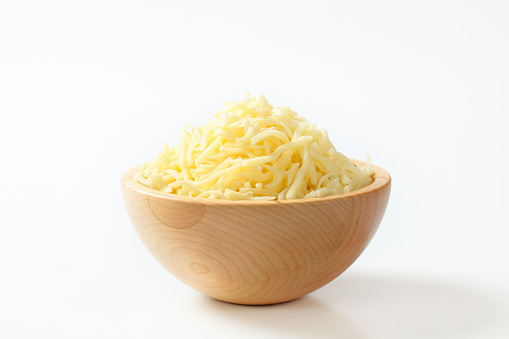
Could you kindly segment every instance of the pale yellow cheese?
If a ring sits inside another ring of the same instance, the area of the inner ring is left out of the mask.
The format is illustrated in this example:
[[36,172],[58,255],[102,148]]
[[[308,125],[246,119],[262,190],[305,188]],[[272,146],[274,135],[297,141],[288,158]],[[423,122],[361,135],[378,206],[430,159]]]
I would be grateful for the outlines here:
[[273,108],[263,95],[254,97],[248,94],[245,99],[229,103],[203,126],[195,127],[188,131],[189,125],[181,132],[178,145],[170,149],[166,143],[162,152],[153,160],[141,166],[134,178],[143,185],[165,192],[203,198],[238,200],[260,200],[314,198],[343,193],[359,189],[372,183],[372,173],[369,156],[367,167],[356,167],[347,157],[336,151],[325,130],[319,129],[287,107]]

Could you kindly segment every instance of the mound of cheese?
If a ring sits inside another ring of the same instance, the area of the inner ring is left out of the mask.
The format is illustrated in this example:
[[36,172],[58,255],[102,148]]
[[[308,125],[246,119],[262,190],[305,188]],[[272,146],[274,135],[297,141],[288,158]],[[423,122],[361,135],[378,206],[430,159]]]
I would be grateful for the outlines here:
[[273,108],[263,95],[253,97],[248,94],[244,100],[227,103],[225,108],[217,113],[203,126],[195,127],[188,131],[189,125],[185,127],[181,133],[178,145],[170,149],[167,143],[157,158],[141,166],[134,178],[143,185],[165,192],[195,197],[236,200],[278,200],[302,198],[312,198],[338,194],[359,189],[372,183],[372,172],[369,164],[365,167],[356,167],[347,157],[335,150],[325,130],[317,129],[315,124],[308,122],[287,107]]

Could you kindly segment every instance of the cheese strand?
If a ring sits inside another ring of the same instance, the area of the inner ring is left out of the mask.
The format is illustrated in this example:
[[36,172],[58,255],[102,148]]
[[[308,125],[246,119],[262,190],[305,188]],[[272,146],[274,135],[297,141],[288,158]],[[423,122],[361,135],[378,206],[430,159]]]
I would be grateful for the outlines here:
[[140,183],[151,188],[165,192],[201,198],[239,200],[280,200],[304,198],[315,198],[357,190],[373,182],[369,156],[366,167],[357,167],[344,155],[336,151],[325,130],[320,129],[287,107],[273,108],[262,94],[254,98],[248,93],[245,99],[227,103],[225,108],[217,113],[203,126],[191,128],[188,132],[189,125],[184,128],[180,135],[178,145],[171,149],[165,143],[161,153],[153,160],[140,166],[134,178]]

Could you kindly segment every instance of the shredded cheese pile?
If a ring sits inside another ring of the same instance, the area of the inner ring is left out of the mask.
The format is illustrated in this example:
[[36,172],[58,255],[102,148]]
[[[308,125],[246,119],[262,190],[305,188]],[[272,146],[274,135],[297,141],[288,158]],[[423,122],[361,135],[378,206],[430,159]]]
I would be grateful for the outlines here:
[[195,127],[188,131],[190,125],[186,126],[181,133],[178,145],[170,149],[167,143],[157,158],[141,166],[134,178],[143,185],[165,192],[201,198],[207,198],[237,200],[276,200],[323,197],[356,190],[373,183],[369,159],[366,167],[356,167],[347,157],[335,150],[325,130],[316,128],[316,125],[299,116],[288,107],[273,108],[263,95],[252,97],[248,92],[244,100],[228,102],[225,108],[217,113],[203,126]]

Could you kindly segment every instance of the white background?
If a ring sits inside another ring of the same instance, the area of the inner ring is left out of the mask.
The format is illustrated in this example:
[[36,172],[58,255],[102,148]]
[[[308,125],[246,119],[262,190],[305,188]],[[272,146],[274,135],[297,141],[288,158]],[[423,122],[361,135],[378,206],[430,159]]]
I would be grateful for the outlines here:
[[[0,11],[0,338],[492,338],[509,338],[508,154],[509,74],[509,1],[148,1],[1,1]],[[165,141],[176,144],[178,131],[190,121],[199,126],[228,100],[243,98],[244,92],[263,93],[274,106],[288,106],[328,131],[337,149],[350,157],[363,160],[367,151],[375,164],[389,171],[393,179],[391,199],[381,227],[367,250],[349,270],[324,288],[293,302],[267,307],[236,306],[212,300],[185,286],[160,267],[137,238],[125,212],[120,193],[120,176],[124,171],[157,155]]]

